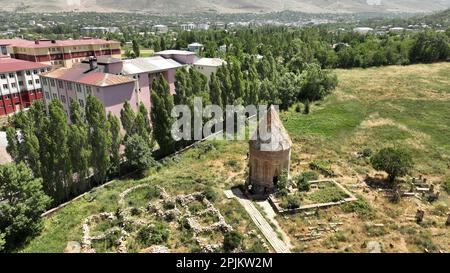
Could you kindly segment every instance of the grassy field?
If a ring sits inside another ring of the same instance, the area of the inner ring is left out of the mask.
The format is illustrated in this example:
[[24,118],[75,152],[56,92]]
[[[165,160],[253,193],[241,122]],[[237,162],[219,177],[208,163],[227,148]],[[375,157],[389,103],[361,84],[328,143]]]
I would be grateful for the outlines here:
[[[140,57],[150,57],[154,55],[154,50],[152,49],[145,49],[141,48],[140,51]],[[128,48],[124,48],[121,50],[122,58],[126,58],[125,53],[127,49]],[[131,47],[130,50],[132,50]]]
[[[301,215],[277,216],[278,221],[295,246],[294,251],[317,252],[364,252],[368,241],[380,242],[385,252],[423,252],[425,248],[429,251],[449,251],[450,237],[444,224],[450,205],[449,196],[441,190],[440,200],[432,204],[414,198],[404,199],[398,204],[392,204],[378,190],[360,186],[366,174],[372,176],[376,174],[366,160],[358,158],[355,154],[368,147],[374,151],[386,146],[400,146],[411,150],[415,161],[413,176],[426,175],[438,188],[444,178],[450,176],[450,63],[401,67],[397,66],[368,69],[338,70],[339,84],[337,90],[323,101],[313,104],[309,115],[299,114],[293,110],[282,113],[282,118],[294,142],[292,157],[292,176],[307,170],[312,161],[320,161],[330,167],[337,176],[337,180],[359,197],[359,202],[319,211],[317,215],[305,217]],[[215,141],[203,144],[167,162],[159,169],[144,179],[118,180],[103,189],[95,190],[86,197],[71,204],[45,220],[42,234],[30,242],[22,252],[62,252],[68,241],[81,241],[82,221],[90,215],[105,211],[114,212],[118,208],[117,203],[120,192],[134,185],[144,183],[163,186],[171,195],[190,193],[212,187],[220,194],[214,204],[224,215],[228,223],[245,234],[256,229],[249,217],[236,201],[225,199],[222,191],[242,182],[246,176],[246,155],[249,147],[245,141],[235,142]],[[330,222],[342,222],[341,230],[310,242],[300,242],[296,237],[312,226]],[[197,251],[198,247],[189,233],[172,227],[168,247],[173,251]],[[262,251],[261,241],[252,236],[245,236],[245,246],[248,251]],[[418,207],[424,209],[426,213],[424,224],[419,225],[407,218],[415,213]],[[204,239],[221,241],[221,234],[211,233]]]

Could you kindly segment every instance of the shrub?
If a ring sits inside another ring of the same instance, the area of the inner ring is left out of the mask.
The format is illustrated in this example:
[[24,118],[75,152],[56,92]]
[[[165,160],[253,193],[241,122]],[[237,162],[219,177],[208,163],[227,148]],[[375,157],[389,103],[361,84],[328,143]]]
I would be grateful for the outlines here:
[[444,182],[442,186],[443,190],[447,192],[447,194],[450,194],[450,177],[448,177]]
[[218,197],[218,193],[211,187],[207,187],[203,193],[203,194],[208,200],[212,202],[216,201]]
[[287,197],[287,208],[290,209],[296,209],[300,207],[300,201],[299,197],[294,195],[291,195]]
[[370,148],[365,148],[362,152],[362,156],[366,158],[368,158],[372,156],[373,152]]
[[225,251],[229,252],[232,251],[241,246],[243,240],[243,236],[237,231],[232,231],[227,233],[226,233],[224,237],[223,247]]
[[288,172],[287,170],[283,170],[279,177],[278,182],[276,186],[278,191],[280,191],[287,190],[287,189],[289,185]]
[[297,113],[301,113],[301,108],[300,104],[297,104],[295,108],[295,110]]
[[170,232],[166,225],[165,225],[161,223],[156,223],[155,225],[151,225],[143,228],[138,232],[137,237],[138,241],[142,244],[146,246],[149,246],[157,244],[161,244],[167,242],[170,235]]
[[306,192],[310,190],[310,186],[309,182],[318,179],[318,177],[317,173],[309,171],[310,172],[305,172],[300,175],[296,177],[295,182],[296,180],[297,189],[298,187],[299,191],[303,191]]

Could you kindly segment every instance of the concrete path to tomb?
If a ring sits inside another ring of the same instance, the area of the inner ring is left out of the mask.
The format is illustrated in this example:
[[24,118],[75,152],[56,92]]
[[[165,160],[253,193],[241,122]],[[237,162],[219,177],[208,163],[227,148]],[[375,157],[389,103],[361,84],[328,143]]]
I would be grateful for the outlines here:
[[[244,208],[251,218],[252,220],[259,229],[275,251],[277,253],[290,253],[290,246],[289,242],[285,242],[279,238],[277,233],[261,213],[255,206],[251,200],[247,199],[243,193],[238,189],[231,190],[225,191],[226,198],[236,198],[238,201]],[[283,238],[287,239],[288,237],[281,229],[274,219],[272,220],[273,216],[272,215],[271,220],[278,229],[279,233],[281,233]]]

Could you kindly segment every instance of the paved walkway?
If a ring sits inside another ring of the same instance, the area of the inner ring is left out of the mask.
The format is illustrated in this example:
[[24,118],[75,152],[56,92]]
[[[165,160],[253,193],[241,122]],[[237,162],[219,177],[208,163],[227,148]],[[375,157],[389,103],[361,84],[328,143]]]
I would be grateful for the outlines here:
[[[289,247],[287,243],[286,243],[278,237],[278,234],[267,221],[264,217],[251,201],[252,200],[247,199],[239,189],[235,189],[232,191],[226,191],[225,194],[228,198],[234,196],[244,208],[247,212],[255,224],[260,230],[264,236],[273,248],[276,253],[290,253]],[[284,238],[288,237],[280,230]]]

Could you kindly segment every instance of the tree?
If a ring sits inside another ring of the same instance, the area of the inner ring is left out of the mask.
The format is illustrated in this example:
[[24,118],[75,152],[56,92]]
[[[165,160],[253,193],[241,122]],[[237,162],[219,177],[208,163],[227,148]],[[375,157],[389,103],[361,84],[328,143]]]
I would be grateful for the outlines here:
[[22,163],[16,164],[0,165],[0,201],[0,252],[3,244],[4,250],[9,251],[16,249],[30,237],[36,234],[41,228],[41,215],[51,203],[51,198],[44,194],[42,187],[42,180],[34,177],[31,170]]
[[147,141],[139,135],[135,134],[127,139],[125,142],[125,155],[127,159],[127,165],[133,168],[138,170],[143,171],[147,169],[152,166],[156,166],[156,162],[152,156],[152,151]]
[[395,148],[383,148],[376,154],[371,158],[371,163],[374,168],[379,171],[384,171],[388,173],[389,177],[389,182],[393,183],[398,176],[403,176],[407,174],[413,167],[413,161],[411,156],[409,152],[403,149]]
[[[91,148],[89,142],[89,135],[87,123],[86,123],[81,109],[77,101],[72,100],[71,103],[70,108],[72,124],[70,125],[69,132],[69,141],[68,139],[69,147],[70,160],[73,172],[77,174],[78,182],[85,182],[89,175],[90,160],[91,154]],[[72,189],[76,194],[78,190]]]
[[176,146],[175,140],[172,137],[171,130],[174,120],[171,116],[171,112],[174,106],[173,97],[170,93],[168,84],[164,78],[154,79],[153,84],[151,97],[152,105],[152,109],[151,114],[153,125],[153,132],[154,138],[158,142],[160,149],[161,155],[167,155],[171,153],[175,150]]
[[135,133],[134,132],[135,114],[131,107],[130,103],[126,100],[120,113],[120,117],[123,129],[124,129],[127,135],[131,135]]
[[71,163],[69,153],[68,139],[69,131],[68,123],[66,114],[60,101],[58,100],[52,100],[48,107],[49,116],[44,139],[42,145],[45,154],[44,158],[41,158],[42,168],[42,175],[44,183],[44,188],[49,195],[53,197],[55,204],[59,204],[68,198],[68,186],[72,180]]
[[[222,108],[223,108],[222,97],[222,93],[220,84],[216,75],[214,74],[212,74],[210,78],[209,87],[210,95],[210,99],[212,104],[220,106]],[[178,93],[178,88],[177,91]]]
[[137,41],[138,40],[133,40],[132,42],[132,46],[135,57],[140,57],[140,47]]
[[13,127],[8,127],[6,131],[7,145],[6,149],[8,153],[15,162],[18,163],[22,161],[19,143],[17,132]]
[[336,75],[326,71],[322,70],[319,65],[315,64],[311,64],[306,66],[306,68],[301,75],[301,88],[298,97],[301,100],[305,100],[314,101],[323,99],[326,96],[336,87],[337,83],[337,79]]
[[102,103],[96,98],[90,95],[87,100],[86,109],[86,116],[89,128],[89,141],[93,152],[91,155],[91,165],[94,170],[94,178],[98,184],[106,180],[108,171],[110,167],[111,135],[109,129],[110,126],[105,113]]
[[224,235],[224,238],[223,247],[225,251],[230,252],[241,246],[243,239],[243,238],[242,234],[237,231],[230,231]]
[[120,123],[119,119],[110,112],[108,115],[108,121],[110,125],[111,143],[110,159],[111,163],[110,172],[114,174],[119,174],[120,172],[120,165],[121,161],[120,148],[122,142],[122,138],[120,132]]

